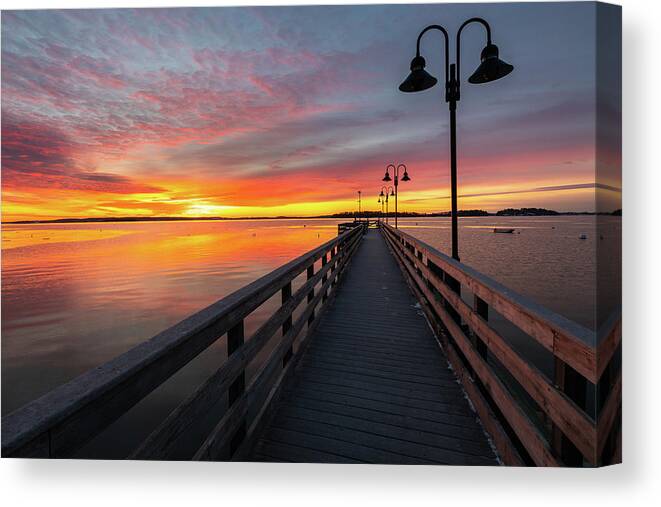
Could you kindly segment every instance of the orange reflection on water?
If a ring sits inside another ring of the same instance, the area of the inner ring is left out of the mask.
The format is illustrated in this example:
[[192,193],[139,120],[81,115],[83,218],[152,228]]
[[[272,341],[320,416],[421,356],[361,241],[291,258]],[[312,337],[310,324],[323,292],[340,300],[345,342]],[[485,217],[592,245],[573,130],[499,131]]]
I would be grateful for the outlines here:
[[2,233],[2,250],[51,243],[55,243],[89,241],[112,238],[126,233],[127,231],[107,229],[57,229],[47,230],[30,228],[30,225],[25,227],[15,228],[8,230],[4,227]]
[[[202,270],[204,266],[217,267],[225,263],[235,264],[250,261],[260,266],[270,265],[279,260],[296,256],[333,237],[337,232],[336,221],[313,221],[309,224],[294,225],[289,221],[266,221],[217,222],[114,223],[106,224],[60,224],[13,226],[4,226],[2,233],[2,248],[5,252],[2,270],[11,270],[14,265],[30,264],[35,269],[53,264],[78,262],[80,266],[96,266],[98,276],[113,271],[112,266],[120,270],[138,270],[135,274],[162,271],[173,266],[184,266],[192,270]],[[21,251],[9,252],[18,247]]]
[[134,223],[12,225],[3,227],[2,281],[2,336],[3,412],[22,404],[87,370],[115,356],[336,235],[338,220],[251,220],[245,221],[148,222]]

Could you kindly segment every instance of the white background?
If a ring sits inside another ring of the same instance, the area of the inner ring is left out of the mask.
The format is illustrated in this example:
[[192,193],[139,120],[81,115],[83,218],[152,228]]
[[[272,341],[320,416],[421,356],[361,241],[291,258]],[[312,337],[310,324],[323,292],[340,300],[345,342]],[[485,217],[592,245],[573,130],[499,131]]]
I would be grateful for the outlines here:
[[[447,505],[568,506],[593,504],[603,506],[659,505],[661,500],[660,389],[661,354],[659,254],[661,209],[659,150],[661,146],[661,130],[659,123],[661,84],[661,3],[656,0],[623,0],[623,24],[624,240],[623,302],[624,306],[624,465],[599,470],[368,466],[138,462],[14,460],[0,460],[0,499],[7,505],[90,506],[145,505],[172,506],[253,505],[257,503],[272,505],[310,504],[315,505]],[[71,1],[0,0],[1,9],[43,8],[271,4],[302,4],[315,2],[258,0],[254,1],[117,0]],[[402,3],[364,0],[360,3]]]

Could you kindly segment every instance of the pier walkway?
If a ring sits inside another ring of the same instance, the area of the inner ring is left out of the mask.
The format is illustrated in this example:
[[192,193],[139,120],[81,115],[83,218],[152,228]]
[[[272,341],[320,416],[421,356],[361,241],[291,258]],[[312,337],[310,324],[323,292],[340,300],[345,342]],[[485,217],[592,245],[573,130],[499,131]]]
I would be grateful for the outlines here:
[[491,465],[498,464],[487,438],[446,360],[416,300],[408,287],[379,230],[370,229],[334,299],[321,319],[300,362],[293,383],[277,404],[273,420],[256,446],[253,459],[257,461],[304,461],[308,462]]
[[[190,459],[195,460],[478,465],[597,466],[621,462],[622,316],[619,308],[594,332],[544,307],[406,233],[381,222],[358,220],[338,225],[338,235],[120,355],[61,386],[2,418],[2,457],[37,458],[105,457],[85,454],[86,444],[103,438],[115,445],[107,430],[146,401],[164,382],[177,382],[177,373],[216,342],[228,353],[206,380],[176,397],[150,426],[127,433],[126,458],[148,460]],[[245,323],[259,313],[258,328],[247,337]]]

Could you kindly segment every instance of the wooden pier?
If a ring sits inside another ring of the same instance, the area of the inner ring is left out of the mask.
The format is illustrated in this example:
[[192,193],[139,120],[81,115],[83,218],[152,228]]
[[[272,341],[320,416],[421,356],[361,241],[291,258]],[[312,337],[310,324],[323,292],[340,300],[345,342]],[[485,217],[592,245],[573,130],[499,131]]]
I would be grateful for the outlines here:
[[[128,457],[136,459],[172,459],[180,443],[214,403],[222,402],[222,411],[212,430],[189,450],[188,459],[213,460],[481,465],[597,466],[621,461],[621,319],[618,312],[596,333],[563,318],[389,225],[367,223],[345,229],[339,236],[270,273],[118,357],[2,418],[2,457],[69,458],[218,339],[226,342],[228,357],[218,370],[174,409]],[[554,364],[553,376],[543,373],[490,324],[490,313],[516,326],[536,342]],[[251,337],[244,336],[244,319],[278,292],[282,304]],[[247,365],[265,350],[270,353],[256,373],[247,376]]]
[[367,234],[333,302],[311,337],[308,350],[303,353],[295,381],[276,405],[274,418],[255,447],[255,454],[250,458],[260,461],[306,461],[315,462],[486,465],[498,464],[486,436],[447,363],[425,318],[379,232],[374,230]]

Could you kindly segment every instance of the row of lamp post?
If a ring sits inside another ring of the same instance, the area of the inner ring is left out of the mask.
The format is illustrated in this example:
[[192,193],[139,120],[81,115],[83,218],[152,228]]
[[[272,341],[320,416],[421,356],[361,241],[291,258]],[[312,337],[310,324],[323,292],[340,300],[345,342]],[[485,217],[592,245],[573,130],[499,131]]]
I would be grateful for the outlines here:
[[381,215],[383,220],[384,214],[384,203],[385,205],[385,222],[388,223],[389,208],[388,208],[389,196],[395,196],[394,191],[392,186],[382,186],[380,194],[377,202],[381,204]]
[[[386,223],[388,223],[389,210],[388,209],[388,197],[395,197],[395,228],[398,228],[398,187],[400,179],[399,176],[400,169],[403,169],[403,174],[401,178],[402,182],[411,181],[405,164],[400,164],[396,166],[393,164],[389,164],[386,169],[386,171],[382,181],[387,182],[393,181],[394,186],[382,186],[378,201],[377,202],[382,204],[382,217],[383,215],[383,208],[384,202],[386,207]],[[390,176],[390,170],[392,169],[394,178]]]
[[[407,169],[405,164],[400,164],[396,166],[394,164],[390,164],[386,167],[386,171],[382,181],[387,182],[393,181],[394,186],[395,208],[395,228],[399,227],[398,226],[398,195],[399,173],[402,168],[404,172],[401,179],[402,182],[410,181],[410,178],[408,174]],[[390,177],[390,168],[393,172],[394,179]]]
[[450,64],[449,51],[449,36],[447,30],[439,25],[430,25],[423,29],[418,36],[416,44],[416,55],[411,62],[410,67],[411,71],[409,75],[399,86],[399,90],[407,93],[424,91],[432,87],[437,83],[437,79],[425,71],[426,61],[420,54],[420,43],[424,34],[431,30],[438,30],[444,35],[445,75],[445,101],[449,104],[450,120],[450,147],[451,191],[452,219],[452,257],[459,262],[458,245],[457,183],[456,123],[456,109],[457,103],[460,99],[460,39],[463,28],[472,23],[482,24],[486,32],[486,45],[481,53],[481,62],[476,71],[467,79],[470,84],[480,84],[494,81],[506,76],[513,70],[513,66],[500,60],[497,46],[492,43],[490,26],[487,21],[481,18],[474,17],[463,22],[456,34],[456,50],[455,63]]
[[[425,70],[426,62],[420,53],[420,42],[425,33],[432,30],[440,31],[444,36],[445,74],[445,100],[448,104],[450,115],[450,156],[452,224],[452,257],[459,262],[458,245],[457,175],[456,124],[456,111],[457,103],[460,99],[460,43],[462,30],[471,23],[478,23],[484,27],[486,34],[486,44],[481,53],[478,69],[467,79],[470,84],[482,84],[497,80],[506,76],[513,70],[513,66],[500,59],[498,47],[492,43],[490,25],[483,18],[473,17],[462,23],[456,34],[456,47],[455,63],[450,63],[449,48],[449,36],[447,30],[439,25],[430,25],[423,29],[418,36],[416,44],[416,55],[411,62],[409,76],[399,85],[399,90],[407,93],[424,91],[434,86],[439,81]],[[405,164],[388,164],[383,182],[393,181],[395,187],[382,187],[378,202],[382,205],[386,205],[386,223],[388,215],[388,195],[395,197],[395,228],[398,228],[398,197],[399,171],[403,169],[402,181],[410,181]],[[389,175],[392,168],[394,179]]]

